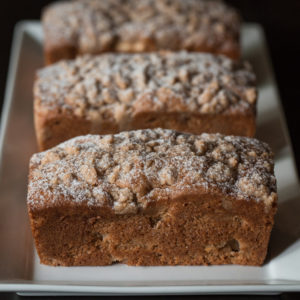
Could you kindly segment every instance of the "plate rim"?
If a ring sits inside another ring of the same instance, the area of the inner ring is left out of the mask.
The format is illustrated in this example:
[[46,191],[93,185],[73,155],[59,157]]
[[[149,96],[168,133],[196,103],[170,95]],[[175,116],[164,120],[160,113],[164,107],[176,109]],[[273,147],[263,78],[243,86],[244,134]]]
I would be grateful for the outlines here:
[[[268,293],[295,292],[300,291],[300,280],[277,280],[277,283],[265,281],[261,284],[244,284],[244,282],[240,284],[236,283],[230,284],[213,284],[202,281],[194,285],[134,285],[126,286],[105,284],[89,285],[69,283],[70,284],[53,284],[28,280],[5,280],[0,282],[0,291],[14,292],[18,291],[20,294],[29,295],[35,295],[48,293],[61,294],[76,294],[80,293],[98,295],[147,295],[196,294],[200,293],[205,294],[227,294],[232,293],[236,294],[249,293]],[[22,49],[22,41],[28,27],[34,25],[41,23],[35,20],[22,20],[15,25],[9,61],[9,65],[1,117],[0,142],[0,164],[2,160],[4,139],[5,139],[15,86],[16,78],[16,74]],[[296,166],[295,156],[282,105],[274,72],[264,31],[260,24],[256,23],[247,23],[244,25],[255,27],[259,30],[263,39],[264,47],[266,54],[267,62],[270,72],[270,79],[275,92],[277,96],[276,101],[279,108],[279,117],[283,131],[284,136],[290,149],[291,158],[295,172],[298,185],[299,185],[299,175]]]

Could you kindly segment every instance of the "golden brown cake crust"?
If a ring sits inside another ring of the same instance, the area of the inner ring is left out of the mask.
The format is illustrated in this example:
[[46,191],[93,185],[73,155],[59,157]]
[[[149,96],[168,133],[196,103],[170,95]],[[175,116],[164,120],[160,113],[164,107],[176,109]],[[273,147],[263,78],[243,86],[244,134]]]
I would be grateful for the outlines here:
[[217,264],[232,263],[258,265],[262,263],[266,254],[269,237],[276,208],[276,181],[274,176],[272,154],[268,146],[254,139],[240,137],[205,134],[198,136],[167,130],[156,129],[135,131],[103,136],[91,135],[75,138],[47,151],[36,154],[31,158],[30,167],[28,198],[28,206],[32,228],[38,252],[43,263],[57,265],[98,265],[109,264],[118,261],[134,265],[194,264]]
[[232,58],[239,58],[239,39],[240,19],[236,11],[219,1],[195,0],[175,0],[171,1],[165,0],[108,0],[104,1],[92,0],[78,0],[80,1],[57,2],[45,8],[42,18],[45,38],[45,50],[46,62],[52,63],[62,59],[74,58],[78,54],[112,52],[145,52],[161,50],[171,50],[175,51],[182,50],[217,53],[227,55]]
[[[163,127],[198,134],[203,132],[253,136],[255,131],[255,113],[257,94],[255,83],[255,76],[248,64],[235,62],[225,57],[205,54],[181,52],[177,53],[165,52],[146,54],[122,54],[118,55],[108,54],[97,56],[87,56],[79,57],[73,61],[64,61],[45,68],[39,71],[34,90],[35,104],[35,118],[38,141],[41,149],[46,149],[77,135],[92,133],[103,134],[135,129]],[[72,119],[83,124],[81,129],[75,124],[79,128],[77,132],[70,124]]]

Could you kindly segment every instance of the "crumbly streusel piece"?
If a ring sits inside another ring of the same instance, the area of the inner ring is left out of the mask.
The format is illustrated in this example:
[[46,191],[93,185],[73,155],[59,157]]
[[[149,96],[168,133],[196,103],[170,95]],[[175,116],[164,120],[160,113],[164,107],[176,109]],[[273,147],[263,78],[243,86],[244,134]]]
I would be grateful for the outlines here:
[[133,265],[218,264],[232,263],[237,264],[261,265],[265,257],[276,208],[276,182],[273,169],[273,155],[267,145],[255,139],[214,134],[190,135],[162,129],[148,129],[101,136],[91,135],[78,137],[61,144],[47,151],[36,154],[31,158],[30,167],[28,198],[28,207],[37,249],[43,263],[55,265],[105,265],[117,261]]
[[124,0],[108,0],[104,1],[92,0],[81,0],[55,3],[45,9],[42,19],[43,24],[46,62],[52,63],[61,59],[73,58],[78,54],[113,52],[145,52],[161,50],[171,50],[175,51],[182,50],[217,53],[227,55],[232,58],[239,58],[239,40],[240,18],[236,11],[219,1],[195,0]]
[[257,92],[255,82],[255,76],[248,64],[235,62],[223,56],[183,52],[169,53],[132,54],[122,54],[118,55],[108,54],[97,56],[85,56],[69,61],[64,61],[45,68],[39,71],[34,90],[35,104],[35,119],[38,142],[41,149],[46,149],[72,137],[84,134],[93,133],[101,134],[114,133],[126,130],[161,127],[199,134],[203,132],[253,136],[255,131],[255,116]]

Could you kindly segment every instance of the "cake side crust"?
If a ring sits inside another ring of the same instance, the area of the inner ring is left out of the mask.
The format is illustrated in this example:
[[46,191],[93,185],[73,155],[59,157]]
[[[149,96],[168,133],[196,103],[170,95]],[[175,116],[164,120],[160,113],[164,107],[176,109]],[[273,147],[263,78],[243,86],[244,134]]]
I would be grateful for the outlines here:
[[[208,133],[220,133],[226,135],[230,135],[254,137],[256,129],[256,119],[254,115],[204,115],[177,113],[147,113],[141,112],[130,119],[129,115],[126,119],[126,124],[122,124],[121,131],[125,131],[139,129],[153,129],[158,128],[171,129],[183,132],[195,134]],[[92,122],[84,117],[78,117],[62,112],[57,113],[45,111],[40,112],[37,106],[34,113],[35,127],[39,150],[42,151],[49,149],[67,140],[81,135],[90,134],[114,134],[120,131],[120,124],[117,124],[114,119],[109,119],[97,122]]]
[[152,203],[142,212],[136,214],[116,215],[108,208],[77,206],[64,206],[30,211],[32,228],[41,262],[48,265],[65,266],[88,265],[109,265],[117,262],[132,265],[199,265],[224,264],[261,265],[265,259],[270,234],[276,209],[275,205],[266,213],[263,203],[235,199],[227,195],[213,192],[208,193],[199,188],[197,193],[183,195],[175,198]]

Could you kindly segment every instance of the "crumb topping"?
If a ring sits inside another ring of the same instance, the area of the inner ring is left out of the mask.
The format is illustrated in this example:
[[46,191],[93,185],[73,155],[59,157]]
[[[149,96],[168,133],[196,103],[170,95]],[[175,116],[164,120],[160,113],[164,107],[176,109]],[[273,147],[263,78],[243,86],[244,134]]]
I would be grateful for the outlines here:
[[121,127],[120,130],[126,130],[126,122],[130,117],[143,112],[186,112],[195,114],[240,113],[250,114],[254,113],[257,95],[255,84],[255,76],[248,64],[235,62],[225,57],[207,54],[180,52],[176,53],[167,52],[161,53],[133,54],[121,54],[117,55],[107,54],[96,56],[83,56],[71,61],[63,61],[40,70],[35,85],[35,100],[42,108],[53,109],[59,109],[87,119],[94,123],[110,118]]
[[132,51],[137,52],[162,49],[175,50],[185,49],[193,51],[202,46],[208,49],[227,50],[238,46],[240,19],[237,12],[220,1],[194,0],[108,0],[104,1],[94,0],[79,0],[75,1],[61,2],[48,6],[43,15],[43,24],[47,39],[47,43],[57,45],[63,41],[76,47],[79,53],[97,53],[109,51],[113,49],[122,52]]
[[28,203],[31,207],[50,206],[62,201],[75,204],[85,204],[91,207],[98,206],[112,208],[116,214],[135,213],[152,201],[157,201],[162,198],[171,198],[183,192],[186,194],[195,192],[200,188],[208,191],[212,189],[232,195],[238,199],[262,201],[269,207],[276,199],[276,181],[273,169],[273,154],[265,143],[250,138],[213,134],[191,135],[163,129],[148,129],[118,133],[114,135],[89,135],[74,138],[44,152],[34,154],[30,162],[30,175],[28,195]]

